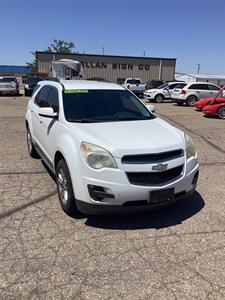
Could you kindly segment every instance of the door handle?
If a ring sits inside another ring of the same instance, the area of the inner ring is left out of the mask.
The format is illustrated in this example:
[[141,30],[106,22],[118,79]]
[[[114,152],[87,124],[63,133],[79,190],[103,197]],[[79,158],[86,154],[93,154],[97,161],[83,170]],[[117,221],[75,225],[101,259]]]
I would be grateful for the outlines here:
[[31,110],[32,114],[34,111],[32,108]]

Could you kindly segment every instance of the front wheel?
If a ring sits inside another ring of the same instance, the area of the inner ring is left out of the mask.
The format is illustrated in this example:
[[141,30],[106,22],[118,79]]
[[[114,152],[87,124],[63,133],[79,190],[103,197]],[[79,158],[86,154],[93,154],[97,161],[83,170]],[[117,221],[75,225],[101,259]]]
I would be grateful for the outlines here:
[[217,111],[217,116],[221,119],[225,119],[225,106],[220,107]]
[[56,179],[58,194],[59,201],[62,208],[64,212],[65,212],[69,215],[73,215],[78,213],[77,205],[76,204],[76,200],[74,196],[74,193],[71,179],[69,171],[66,163],[64,159],[61,159],[58,163],[56,169]]
[[154,99],[156,103],[162,103],[164,99],[163,95],[159,94],[155,96]]
[[186,103],[189,107],[193,107],[198,100],[195,96],[189,96],[186,101]]

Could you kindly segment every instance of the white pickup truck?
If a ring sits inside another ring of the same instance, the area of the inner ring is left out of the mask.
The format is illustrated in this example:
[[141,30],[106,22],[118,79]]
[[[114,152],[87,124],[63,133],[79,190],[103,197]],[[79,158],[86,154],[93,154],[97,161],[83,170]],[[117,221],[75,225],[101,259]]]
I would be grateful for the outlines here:
[[123,86],[124,87],[130,90],[135,94],[138,96],[142,96],[143,97],[144,92],[146,88],[146,85],[144,84],[142,84],[141,79],[137,78],[127,78],[124,83]]

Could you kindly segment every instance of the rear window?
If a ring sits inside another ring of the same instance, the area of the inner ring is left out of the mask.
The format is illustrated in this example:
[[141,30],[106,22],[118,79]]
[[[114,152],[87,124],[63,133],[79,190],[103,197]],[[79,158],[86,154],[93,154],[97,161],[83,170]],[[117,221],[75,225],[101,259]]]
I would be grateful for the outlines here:
[[0,82],[16,82],[16,78],[0,78]]
[[130,80],[125,81],[130,84],[141,84],[141,81],[139,80],[134,79],[130,79]]

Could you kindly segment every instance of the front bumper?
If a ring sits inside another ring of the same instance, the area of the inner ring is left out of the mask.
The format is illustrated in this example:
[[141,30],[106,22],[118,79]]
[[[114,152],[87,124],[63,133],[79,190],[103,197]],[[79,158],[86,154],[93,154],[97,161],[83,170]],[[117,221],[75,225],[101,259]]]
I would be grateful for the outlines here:
[[[107,170],[103,181],[101,177],[95,176],[88,177],[86,176],[82,176],[82,181],[83,191],[77,198],[77,205],[79,210],[88,214],[96,214],[127,211],[152,209],[162,207],[185,197],[194,191],[197,185],[197,179],[193,180],[198,174],[199,165],[196,158],[194,158],[185,166],[185,170],[183,175],[177,179],[168,183],[155,186],[143,186],[131,184],[128,180],[124,172],[119,170],[112,170],[114,171]],[[150,192],[163,189],[167,189],[172,187],[174,190],[174,200],[165,203],[149,204]],[[104,188],[104,192],[115,197],[107,197],[98,201],[94,200],[90,195],[88,189],[89,184],[90,185]]]
[[19,90],[16,88],[0,88],[0,94],[18,94]]
[[153,100],[154,98],[152,94],[150,94],[144,93],[144,98],[148,100]]

